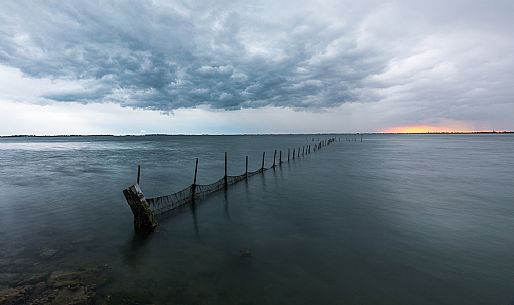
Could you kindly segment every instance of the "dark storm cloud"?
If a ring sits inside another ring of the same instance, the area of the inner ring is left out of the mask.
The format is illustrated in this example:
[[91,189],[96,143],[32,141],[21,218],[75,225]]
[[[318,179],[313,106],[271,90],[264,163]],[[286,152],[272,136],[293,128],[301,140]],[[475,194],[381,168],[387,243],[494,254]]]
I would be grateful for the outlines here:
[[231,109],[260,107],[268,105],[304,108],[336,105],[355,99],[352,91],[366,76],[383,68],[380,63],[370,61],[374,54],[342,50],[340,56],[327,60],[321,59],[311,62],[331,43],[346,33],[344,29],[330,29],[331,24],[314,20],[303,22],[301,17],[292,18],[291,23],[277,23],[273,20],[259,23],[259,18],[243,10],[252,8],[246,6],[197,4],[189,5],[178,3],[168,6],[150,2],[70,2],[22,2],[3,3],[1,17],[0,59],[3,64],[19,68],[29,77],[93,81],[86,88],[46,95],[45,97],[57,101],[77,101],[81,102],[113,100],[125,105],[147,109],[168,110],[207,104],[214,108]]
[[[3,1],[0,5],[0,63],[18,68],[28,77],[80,81],[82,87],[46,93],[43,98],[59,101],[95,102],[112,101],[131,107],[164,111],[207,105],[213,108],[230,110],[269,106],[290,107],[298,109],[321,109],[352,101],[391,101],[439,116],[456,116],[446,105],[472,105],[486,101],[501,103],[513,92],[503,86],[513,78],[504,68],[514,66],[512,58],[512,43],[503,38],[511,37],[511,32],[504,27],[512,24],[504,10],[513,8],[507,1],[486,6],[477,1],[454,3],[449,7],[439,2],[429,5],[409,1],[404,4],[369,1],[353,4],[343,1],[317,3],[297,1],[283,4],[212,1]],[[479,40],[489,36],[487,43],[494,43],[498,49],[490,50]]]

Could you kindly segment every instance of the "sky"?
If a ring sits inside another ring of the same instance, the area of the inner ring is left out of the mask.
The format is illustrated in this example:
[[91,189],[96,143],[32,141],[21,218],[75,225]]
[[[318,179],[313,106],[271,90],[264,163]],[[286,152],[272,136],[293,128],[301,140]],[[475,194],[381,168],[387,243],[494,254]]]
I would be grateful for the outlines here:
[[439,0],[355,1],[338,0],[314,1],[223,1],[49,1],[1,0],[0,5],[0,135],[25,134],[49,135],[60,134],[146,134],[150,133],[193,134],[368,132],[502,130],[514,130],[514,1]]

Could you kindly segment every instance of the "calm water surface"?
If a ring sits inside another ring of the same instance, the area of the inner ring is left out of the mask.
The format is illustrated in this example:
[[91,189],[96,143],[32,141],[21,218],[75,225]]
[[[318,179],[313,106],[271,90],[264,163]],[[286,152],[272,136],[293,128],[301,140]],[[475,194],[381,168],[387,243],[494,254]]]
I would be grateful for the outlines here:
[[[272,150],[304,146],[320,136],[185,136],[163,137],[0,138],[0,274],[0,288],[10,286],[7,266],[23,266],[26,270],[107,264],[112,267],[109,281],[100,294],[130,294],[141,303],[162,304],[499,304],[511,305],[514,300],[514,136],[508,135],[366,135],[363,142],[346,140],[355,136],[335,135],[342,140],[323,150],[232,186],[229,190],[212,195],[192,209],[186,208],[160,221],[159,231],[146,240],[135,236],[132,227],[132,215],[120,191],[134,182],[137,163],[142,165],[141,186],[147,196],[163,195],[179,190],[192,182],[195,156],[200,158],[199,183],[212,183],[223,175],[223,151],[229,153],[229,174],[240,174],[244,169],[244,155],[250,155],[250,169],[258,169],[263,149],[267,152],[267,166],[272,162]],[[58,250],[50,259],[39,255],[43,249]],[[240,256],[240,250],[251,252],[251,258]]]

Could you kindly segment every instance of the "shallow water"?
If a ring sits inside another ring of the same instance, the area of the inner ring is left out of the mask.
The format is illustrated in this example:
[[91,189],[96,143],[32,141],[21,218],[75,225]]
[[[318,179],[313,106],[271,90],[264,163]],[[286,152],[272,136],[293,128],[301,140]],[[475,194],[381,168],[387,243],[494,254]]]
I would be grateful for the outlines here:
[[[200,157],[199,183],[211,183],[223,176],[223,151],[229,154],[229,175],[244,172],[244,156],[249,154],[251,171],[260,167],[262,150],[266,150],[268,167],[272,161],[273,149],[286,149],[313,143],[312,139],[325,138],[318,135],[292,136],[229,136],[0,138],[0,268],[4,276],[0,286],[10,286],[8,273],[29,272],[33,269],[109,264],[112,268],[109,282],[99,295],[127,296],[140,303],[181,304],[512,304],[514,298],[514,135],[365,135],[363,143],[353,135],[335,135],[340,141],[322,150],[241,182],[200,202],[194,210],[188,207],[161,220],[158,232],[145,239],[135,237],[132,227],[132,215],[120,191],[135,181],[137,163],[142,165],[141,186],[147,196],[168,194],[191,184],[195,158]],[[50,257],[41,256],[42,249],[56,249],[58,254]],[[251,252],[251,257],[240,256],[240,250]]]

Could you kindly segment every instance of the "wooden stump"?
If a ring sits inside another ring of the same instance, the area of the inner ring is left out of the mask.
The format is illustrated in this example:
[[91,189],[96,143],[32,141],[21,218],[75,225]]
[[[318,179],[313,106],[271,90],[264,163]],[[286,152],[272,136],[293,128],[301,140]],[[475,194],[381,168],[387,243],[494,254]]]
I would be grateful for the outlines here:
[[149,206],[138,184],[135,184],[122,191],[131,209],[134,216],[134,228],[137,232],[146,233],[153,232],[158,225],[154,215]]

